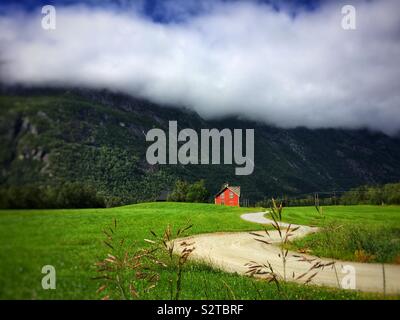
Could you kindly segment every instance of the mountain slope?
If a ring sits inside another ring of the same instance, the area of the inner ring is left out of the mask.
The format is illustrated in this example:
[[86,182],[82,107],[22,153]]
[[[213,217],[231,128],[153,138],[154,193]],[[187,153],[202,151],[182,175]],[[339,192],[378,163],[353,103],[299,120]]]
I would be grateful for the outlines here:
[[[0,99],[0,157],[1,167],[0,184],[5,185],[46,184],[58,184],[64,181],[82,181],[91,184],[108,195],[127,202],[155,199],[162,190],[170,189],[177,178],[191,180],[205,179],[211,192],[217,191],[223,182],[241,185],[244,197],[254,201],[268,196],[285,194],[292,195],[316,191],[342,190],[363,184],[400,181],[400,139],[364,130],[340,130],[328,129],[312,130],[301,128],[287,130],[234,118],[210,121],[206,121],[191,111],[160,106],[141,100],[105,91],[89,90],[2,88]],[[198,131],[202,128],[255,128],[255,170],[251,176],[234,176],[235,165],[163,165],[151,166],[146,162],[145,153],[150,143],[146,143],[144,134],[151,128],[161,128],[168,131],[168,120],[177,120],[179,129],[192,128]]]

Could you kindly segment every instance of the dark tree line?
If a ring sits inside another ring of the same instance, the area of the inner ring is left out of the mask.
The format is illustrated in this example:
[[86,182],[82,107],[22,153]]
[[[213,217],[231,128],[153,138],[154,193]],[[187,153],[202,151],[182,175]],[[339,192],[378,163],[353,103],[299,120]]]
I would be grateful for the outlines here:
[[[0,209],[33,209],[86,208],[98,208],[118,206],[124,204],[121,199],[98,191],[91,185],[78,182],[67,182],[60,185],[39,186],[35,185],[11,186],[4,186],[0,187]],[[191,184],[185,181],[178,180],[173,190],[169,195],[167,201],[182,202],[209,202],[210,193],[205,186],[204,179]]]
[[197,203],[208,202],[210,197],[210,193],[205,186],[205,181],[203,180],[198,181],[190,185],[187,181],[178,180],[175,185],[174,189],[168,196],[167,201],[176,202],[191,202]]
[[[371,186],[367,185],[354,188],[340,194],[336,192],[328,193],[314,193],[302,198],[278,197],[277,200],[281,202],[286,206],[312,206],[319,205],[323,206],[336,205],[355,205],[360,204],[383,205],[385,204],[390,205],[400,205],[400,183],[392,183],[388,184]],[[255,204],[258,206],[267,207],[271,207],[271,199],[266,199]]]
[[[0,209],[18,209],[71,208],[98,208],[116,206],[123,204],[121,200],[97,191],[93,186],[77,182],[67,182],[63,184],[55,186],[38,186],[34,185],[14,186],[4,186],[0,187]],[[350,205],[363,204],[380,205],[384,204],[391,205],[400,205],[400,183],[391,183],[391,184],[368,186],[361,186],[350,190],[339,195],[335,192],[328,195],[315,193],[303,198],[278,197],[276,200],[282,202],[284,206],[313,206],[317,204],[322,206],[335,205]],[[175,184],[174,188],[167,198],[167,201],[176,202],[190,202],[194,203],[209,202],[210,198],[210,193],[205,186],[205,181],[201,180],[191,184],[185,181],[178,180]],[[256,206],[267,207],[271,207],[271,200],[267,199],[256,203]]]
[[106,207],[106,199],[91,186],[76,182],[68,182],[58,186],[38,186],[30,185],[20,186],[0,187],[0,209],[18,209],[71,208],[93,208]]
[[356,188],[352,189],[344,194],[341,198],[341,204],[373,204],[377,205],[384,204],[400,204],[400,183],[392,183],[379,186],[363,186]]

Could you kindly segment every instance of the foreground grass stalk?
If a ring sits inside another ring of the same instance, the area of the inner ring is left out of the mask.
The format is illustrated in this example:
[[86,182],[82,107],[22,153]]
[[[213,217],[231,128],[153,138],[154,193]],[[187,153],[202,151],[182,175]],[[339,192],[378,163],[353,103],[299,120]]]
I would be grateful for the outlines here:
[[383,281],[383,294],[385,298],[386,295],[386,280],[385,269],[385,265],[386,264],[382,263],[382,267]]
[[159,278],[158,273],[149,269],[148,261],[153,257],[153,250],[142,249],[132,253],[130,246],[126,243],[125,238],[121,238],[118,233],[117,222],[115,218],[113,225],[104,229],[103,232],[106,236],[104,243],[108,250],[107,257],[96,263],[97,270],[96,271],[99,275],[92,279],[101,281],[101,285],[98,289],[96,293],[107,294],[101,298],[107,300],[111,298],[120,299],[137,299],[147,294],[150,289],[154,288]]
[[[270,282],[274,282],[279,292],[281,292],[282,286],[280,285],[280,281],[287,282],[287,270],[288,254],[289,252],[287,248],[290,242],[290,238],[294,235],[294,232],[298,230],[300,226],[292,227],[292,225],[288,223],[287,227],[283,227],[282,218],[283,206],[281,201],[278,205],[274,199],[272,199],[269,213],[273,221],[271,224],[279,236],[279,243],[278,241],[279,251],[278,256],[281,260],[282,266],[282,274],[279,274],[273,267],[269,261],[263,264],[252,261],[245,265],[249,267],[246,273],[252,276],[257,275],[263,275]],[[330,266],[334,268],[335,264],[334,262],[324,263],[315,259],[308,259],[307,257],[299,255],[292,255],[300,261],[311,264],[311,267],[304,273],[298,276],[293,271],[292,280],[297,280],[304,279],[304,284],[310,283],[320,270],[322,270],[326,267]],[[271,242],[260,238],[265,236],[257,233],[250,233],[258,237],[254,239],[267,245],[271,245]],[[271,238],[270,234],[266,228],[264,233],[270,238]],[[322,213],[322,209],[321,210],[318,205],[319,212]]]
[[180,243],[180,246],[184,248],[177,255],[176,244],[176,239],[185,236],[188,230],[194,225],[188,224],[185,227],[178,229],[176,233],[174,234],[170,225],[169,224],[160,238],[153,230],[151,233],[155,240],[146,240],[155,245],[153,250],[166,252],[167,258],[167,262],[162,262],[162,255],[153,260],[158,264],[176,271],[175,282],[172,276],[169,280],[170,294],[171,299],[179,300],[181,296],[183,275],[184,269],[189,257],[194,250],[194,243],[190,243],[185,241]]

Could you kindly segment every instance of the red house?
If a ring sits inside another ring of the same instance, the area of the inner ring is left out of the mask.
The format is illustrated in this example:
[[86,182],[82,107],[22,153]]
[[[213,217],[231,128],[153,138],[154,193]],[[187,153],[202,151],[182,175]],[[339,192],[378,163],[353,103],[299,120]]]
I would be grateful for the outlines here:
[[240,207],[240,186],[230,186],[226,183],[221,190],[215,195],[215,204],[219,205],[236,206]]

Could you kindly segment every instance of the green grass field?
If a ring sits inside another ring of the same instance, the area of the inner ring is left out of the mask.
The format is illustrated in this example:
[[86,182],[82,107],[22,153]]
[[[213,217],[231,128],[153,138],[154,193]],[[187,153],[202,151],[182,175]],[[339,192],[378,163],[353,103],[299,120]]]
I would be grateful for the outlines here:
[[321,226],[327,222],[352,223],[361,223],[365,225],[372,225],[377,226],[390,225],[396,227],[400,227],[400,206],[385,206],[363,205],[358,205],[356,206],[329,206],[323,207],[323,215],[319,214],[314,207],[290,207],[284,208],[284,219],[292,223],[299,224]]
[[313,225],[321,227],[321,231],[317,233],[295,241],[290,249],[299,249],[306,250],[314,255],[352,261],[371,262],[400,263],[400,210],[399,206],[383,206],[362,205],[358,206],[328,206],[323,208],[322,215],[317,212],[314,207],[306,207],[284,208],[284,219],[292,223],[309,225]]
[[[116,218],[118,222],[118,232],[131,243],[133,248],[139,248],[145,245],[143,239],[148,238],[150,229],[160,234],[169,223],[175,228],[184,226],[188,220],[194,225],[190,234],[223,231],[235,231],[258,230],[261,226],[243,221],[239,217],[243,212],[259,211],[259,209],[233,208],[205,204],[165,203],[147,203],[107,209],[59,210],[0,210],[0,299],[100,299],[100,295],[95,292],[100,285],[90,278],[96,276],[94,263],[105,256],[107,249],[103,244],[104,236],[102,230]],[[326,288],[288,284],[284,285],[284,290],[278,292],[274,285],[237,275],[228,274],[197,263],[190,263],[184,275],[181,298],[186,299],[346,299],[382,298],[379,296]],[[368,225],[384,225],[388,223],[398,228],[400,224],[400,207],[391,207],[354,206],[354,207],[335,207],[324,208],[326,219],[364,223]],[[310,208],[286,208],[285,219],[293,223],[322,224],[321,218]],[[57,290],[43,290],[41,286],[41,268],[45,265],[54,265],[57,273]],[[143,298],[154,299],[166,299],[170,298],[167,280],[170,271],[159,269],[161,279],[156,288]]]

